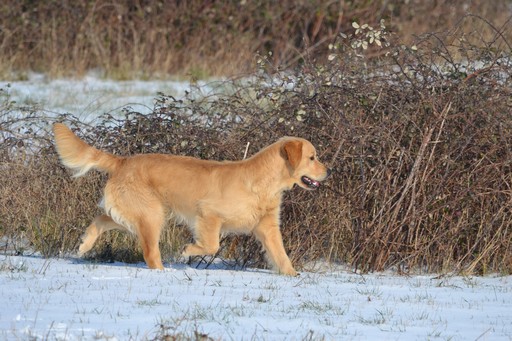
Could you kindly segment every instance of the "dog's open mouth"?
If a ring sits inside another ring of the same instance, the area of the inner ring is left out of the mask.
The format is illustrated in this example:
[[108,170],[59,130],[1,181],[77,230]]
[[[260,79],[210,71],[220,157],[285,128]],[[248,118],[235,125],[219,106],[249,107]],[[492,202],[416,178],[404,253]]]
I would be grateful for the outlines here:
[[320,188],[320,182],[317,181],[310,178],[306,176],[302,176],[301,179],[304,184],[309,188],[312,189],[317,189],[319,186]]

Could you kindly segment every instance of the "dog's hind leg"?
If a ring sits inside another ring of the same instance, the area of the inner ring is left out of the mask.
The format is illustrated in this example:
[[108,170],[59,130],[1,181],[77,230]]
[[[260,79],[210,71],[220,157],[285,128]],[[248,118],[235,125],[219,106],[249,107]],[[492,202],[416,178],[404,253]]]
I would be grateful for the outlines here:
[[162,229],[165,221],[165,217],[162,209],[159,211],[154,208],[151,212],[151,215],[147,215],[139,219],[137,224],[137,231],[139,239],[143,252],[144,259],[148,267],[152,269],[158,269],[163,270],[164,268],[161,259],[161,255],[159,247],[159,242]]
[[82,238],[82,242],[79,247],[79,251],[78,253],[80,257],[82,256],[92,248],[95,242],[100,235],[105,232],[116,229],[119,230],[130,231],[123,226],[118,224],[112,220],[109,216],[105,215],[101,215],[96,217],[86,230],[86,231]]

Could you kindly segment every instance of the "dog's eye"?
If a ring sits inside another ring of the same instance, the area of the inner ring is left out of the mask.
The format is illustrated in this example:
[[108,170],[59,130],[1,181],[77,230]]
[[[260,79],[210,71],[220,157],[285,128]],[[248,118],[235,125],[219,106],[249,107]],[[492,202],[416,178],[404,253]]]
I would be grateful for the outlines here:
[[310,158],[311,161],[314,161],[315,159],[314,155],[313,157],[312,155]]

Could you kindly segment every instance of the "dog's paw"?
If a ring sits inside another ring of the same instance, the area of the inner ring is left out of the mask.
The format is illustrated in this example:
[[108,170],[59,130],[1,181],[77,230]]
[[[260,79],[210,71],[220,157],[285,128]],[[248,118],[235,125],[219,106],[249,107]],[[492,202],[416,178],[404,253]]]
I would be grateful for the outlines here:
[[86,253],[92,249],[93,245],[93,243],[85,241],[83,241],[79,246],[77,254],[79,257],[83,257]]
[[192,256],[190,251],[191,247],[192,244],[188,244],[184,246],[181,253],[181,258],[190,258]]
[[187,264],[190,260],[191,257],[187,256],[184,256],[183,253],[175,259],[175,262],[181,264]]
[[82,245],[81,245],[78,250],[77,255],[79,258],[83,258],[83,257],[85,253],[84,249],[83,249]]

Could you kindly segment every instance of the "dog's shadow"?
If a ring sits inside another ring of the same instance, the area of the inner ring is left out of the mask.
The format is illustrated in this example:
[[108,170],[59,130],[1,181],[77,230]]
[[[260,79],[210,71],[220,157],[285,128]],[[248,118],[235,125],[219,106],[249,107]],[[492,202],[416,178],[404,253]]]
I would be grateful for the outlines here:
[[[218,257],[205,256],[205,257],[198,256],[185,259],[186,258],[181,257],[175,260],[164,262],[164,270],[175,270],[179,271],[192,270],[215,270],[238,271],[248,271],[252,272],[257,271],[269,271],[264,269],[260,269],[245,265],[241,265],[235,261],[225,260]],[[134,268],[139,269],[152,270],[147,267],[145,262],[130,263],[118,261],[95,261],[94,259],[82,258],[73,256],[66,257],[71,263],[75,264],[95,266]]]

